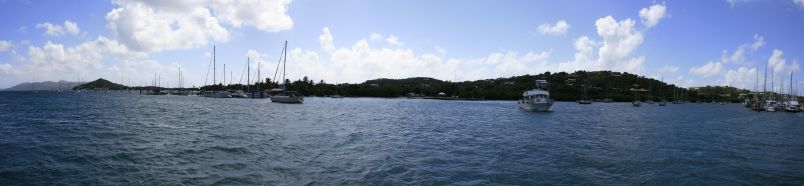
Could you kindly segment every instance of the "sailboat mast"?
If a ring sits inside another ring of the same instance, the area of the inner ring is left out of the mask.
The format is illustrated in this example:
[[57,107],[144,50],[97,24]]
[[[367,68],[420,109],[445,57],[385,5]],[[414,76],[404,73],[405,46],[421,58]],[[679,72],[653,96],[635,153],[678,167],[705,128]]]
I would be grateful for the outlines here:
[[248,90],[250,85],[250,58],[247,57],[247,91],[249,91],[251,90]]
[[213,56],[212,54],[213,60],[213,85],[217,84],[216,83],[216,58],[215,54],[216,46],[213,46]]
[[[287,50],[287,41],[285,41],[285,43],[283,51],[284,60],[283,63],[283,78],[282,80],[284,85],[284,81],[286,80],[286,72]],[[283,88],[284,90],[284,86],[283,84]]]
[[764,101],[767,100],[766,83],[767,85],[767,63],[766,61],[765,66],[763,78],[763,93],[762,100],[763,98],[763,103],[764,105]]

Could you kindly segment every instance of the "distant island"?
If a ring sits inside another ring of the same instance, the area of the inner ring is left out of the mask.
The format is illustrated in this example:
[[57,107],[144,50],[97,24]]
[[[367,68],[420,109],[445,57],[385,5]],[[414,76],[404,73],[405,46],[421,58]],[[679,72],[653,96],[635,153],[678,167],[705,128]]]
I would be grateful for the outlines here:
[[51,91],[66,90],[70,90],[79,85],[86,82],[76,82],[60,81],[56,82],[50,81],[46,81],[44,82],[28,82],[19,84],[6,89],[2,89],[2,91]]
[[[588,98],[597,100],[610,99],[620,102],[633,101],[634,93],[630,89],[637,85],[646,91],[639,94],[639,97],[645,100],[667,100],[682,99],[690,101],[723,102],[738,102],[742,100],[738,96],[748,94],[752,91],[728,86],[711,86],[688,88],[683,88],[654,79],[625,72],[599,71],[577,71],[572,73],[562,72],[555,73],[547,72],[535,75],[526,75],[503,78],[456,82],[446,81],[425,77],[417,77],[402,79],[376,79],[354,84],[347,83],[335,84],[330,84],[322,80],[317,82],[306,77],[295,81],[285,80],[288,89],[298,91],[307,96],[317,96],[340,95],[348,97],[399,97],[418,96],[485,99],[490,100],[513,100],[520,99],[522,92],[533,88],[535,80],[540,79],[549,80],[551,97],[559,101],[574,101],[580,98],[585,86]],[[56,90],[60,87],[85,90],[154,90],[167,91],[180,89],[151,86],[129,87],[106,80],[102,78],[91,82],[81,84],[61,81],[57,83],[51,82],[35,83],[32,90],[30,83],[20,84],[5,90],[14,91],[39,90]],[[266,77],[265,81],[270,83],[257,83],[249,85],[236,84],[225,86],[220,84],[203,86],[199,88],[181,88],[181,90],[237,90],[250,91],[267,90],[278,87],[277,83]]]

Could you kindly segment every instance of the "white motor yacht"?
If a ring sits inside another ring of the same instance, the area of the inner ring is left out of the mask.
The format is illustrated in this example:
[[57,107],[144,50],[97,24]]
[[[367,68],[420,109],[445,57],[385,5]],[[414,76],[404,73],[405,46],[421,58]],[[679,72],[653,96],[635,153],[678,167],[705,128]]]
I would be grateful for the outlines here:
[[523,99],[519,100],[518,103],[520,108],[530,111],[550,111],[554,101],[550,98],[550,94],[548,89],[549,85],[546,80],[536,80],[536,89],[534,89],[523,92]]

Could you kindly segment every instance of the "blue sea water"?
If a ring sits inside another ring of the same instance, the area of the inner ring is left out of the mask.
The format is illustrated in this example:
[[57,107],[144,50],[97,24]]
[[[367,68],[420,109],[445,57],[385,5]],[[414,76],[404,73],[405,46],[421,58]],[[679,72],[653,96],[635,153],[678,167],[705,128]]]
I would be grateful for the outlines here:
[[198,185],[221,184],[250,185],[351,185],[355,184],[426,185],[473,185],[500,184],[523,185],[546,184],[554,185],[579,184],[690,185],[784,184],[803,185],[804,179],[804,113],[755,113],[737,104],[671,104],[665,107],[647,104],[634,108],[628,103],[598,103],[584,105],[568,102],[558,102],[549,113],[526,112],[517,108],[515,101],[457,101],[363,98],[334,99],[309,97],[304,104],[278,104],[266,99],[219,99],[190,96],[156,96],[102,92],[65,93],[49,92],[0,92],[0,185],[32,184],[37,185]]

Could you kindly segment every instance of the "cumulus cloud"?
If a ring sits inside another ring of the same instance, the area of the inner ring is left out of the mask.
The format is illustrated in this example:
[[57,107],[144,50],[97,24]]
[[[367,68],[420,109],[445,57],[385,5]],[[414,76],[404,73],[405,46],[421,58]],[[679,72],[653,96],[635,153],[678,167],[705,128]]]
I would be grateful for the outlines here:
[[[624,71],[634,73],[644,73],[643,65],[647,59],[643,56],[633,56],[634,52],[644,41],[643,33],[649,29],[638,29],[634,20],[630,19],[616,20],[612,15],[597,19],[595,23],[597,34],[603,40],[595,40],[588,36],[582,36],[575,40],[574,47],[576,51],[574,55],[574,60],[556,64],[555,69],[562,71],[589,70],[603,70]],[[660,5],[654,5],[649,8],[642,9],[643,18],[653,21],[651,26],[658,24],[658,20],[664,17],[664,4]]]
[[[78,75],[82,75],[84,80],[100,77],[115,78],[125,73],[133,74],[138,73],[154,72],[153,69],[147,69],[133,70],[144,66],[137,65],[124,68],[126,63],[136,63],[146,59],[148,54],[129,50],[126,46],[121,44],[114,40],[100,36],[95,39],[83,42],[73,46],[67,46],[49,41],[40,46],[29,46],[26,54],[12,52],[12,57],[18,62],[17,65],[4,64],[1,75],[5,77],[18,77],[27,78],[34,74],[38,80],[76,80]],[[143,73],[136,76],[139,77],[146,77]],[[104,65],[105,63],[113,65]],[[134,74],[129,77],[135,77]]]
[[538,30],[541,34],[558,36],[559,35],[564,35],[571,26],[564,20],[560,20],[553,24],[546,23],[538,26]]
[[[343,83],[358,83],[368,79],[385,78],[432,77],[447,80],[470,80],[544,72],[553,67],[548,63],[551,51],[519,53],[511,51],[493,52],[483,57],[460,59],[445,57],[446,50],[438,46],[434,47],[435,52],[427,52],[419,53],[407,48],[389,48],[383,45],[375,46],[370,43],[371,35],[366,38],[357,40],[350,46],[342,47],[331,45],[327,42],[321,42],[322,54],[316,50],[288,49],[288,79],[297,79],[307,76],[312,79],[323,79]],[[322,35],[333,36],[329,29],[322,29]],[[389,39],[397,37],[389,35]],[[334,50],[326,50],[326,48],[334,48]],[[277,63],[269,63],[273,66]]]
[[644,8],[639,11],[639,15],[642,20],[642,23],[648,28],[649,28],[653,27],[658,24],[659,20],[665,17],[666,13],[666,6],[663,4],[657,4],[651,6],[647,8]]
[[598,50],[599,57],[598,62],[605,68],[620,71],[628,71],[632,72],[641,70],[641,66],[644,61],[644,57],[630,57],[634,50],[644,42],[643,34],[635,28],[635,22],[629,18],[618,22],[611,16],[607,16],[596,21],[597,32],[603,39],[602,45]]
[[752,89],[756,87],[758,73],[756,68],[739,67],[738,69],[732,70],[728,70],[725,74],[725,84],[731,86],[749,89]]
[[260,30],[270,32],[276,32],[289,29],[293,26],[293,21],[287,14],[287,6],[292,2],[288,0],[242,1],[208,0],[147,1],[119,0],[114,2],[118,7],[106,14],[107,27],[118,37],[120,42],[135,50],[142,51],[159,51],[173,49],[181,49],[198,47],[206,45],[209,41],[220,42],[228,42],[231,33],[223,24],[227,24],[237,28],[244,26],[253,26]]
[[800,8],[804,8],[804,0],[793,0],[793,2],[794,4],[799,6]]
[[327,51],[331,51],[335,49],[333,41],[333,37],[328,27],[324,27],[320,36],[319,34],[319,40],[321,45],[323,49]]
[[674,65],[665,65],[658,69],[658,72],[665,73],[674,73],[678,71],[679,69],[679,67]]
[[36,25],[36,28],[40,28],[45,30],[45,34],[51,36],[57,37],[62,36],[64,36],[68,34],[72,35],[76,35],[80,33],[80,29],[77,24],[77,23],[67,20],[66,20],[63,25],[57,24],[53,24],[49,22],[41,23]]
[[369,38],[371,39],[369,40],[379,40],[383,38],[382,35],[381,35],[377,33],[372,33]]
[[391,45],[400,46],[404,44],[400,41],[399,41],[398,37],[394,36],[395,35],[390,35],[386,40],[390,46]]
[[7,50],[12,47],[12,42],[10,41],[0,40],[0,52],[3,52]]
[[702,66],[690,68],[689,72],[703,77],[710,77],[714,76],[719,75],[723,72],[723,64],[719,62],[708,62],[708,63]]
[[288,7],[292,0],[240,0],[236,1],[222,0],[216,0],[212,2],[212,7],[218,17],[224,21],[231,24],[235,27],[240,27],[244,25],[252,25],[260,30],[270,32],[276,32],[289,29],[294,25],[294,23],[289,15],[287,15]]
[[745,60],[746,56],[746,51],[749,50],[753,53],[765,44],[764,39],[765,38],[756,34],[754,36],[754,42],[751,44],[744,44],[739,46],[731,56],[727,58],[727,51],[723,51],[723,60],[722,58],[723,63],[726,63],[730,61],[738,64],[742,64]]

